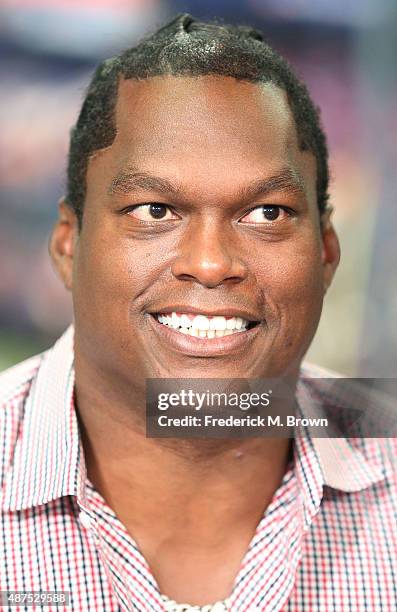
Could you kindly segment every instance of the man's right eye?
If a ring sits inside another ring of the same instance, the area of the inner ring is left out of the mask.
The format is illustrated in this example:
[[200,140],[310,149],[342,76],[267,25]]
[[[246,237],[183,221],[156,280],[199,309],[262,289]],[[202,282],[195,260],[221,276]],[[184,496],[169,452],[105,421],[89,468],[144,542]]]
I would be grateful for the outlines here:
[[134,206],[129,209],[127,214],[141,221],[150,222],[158,220],[161,221],[167,221],[181,218],[173,212],[171,208],[167,205],[159,203],[148,203]]

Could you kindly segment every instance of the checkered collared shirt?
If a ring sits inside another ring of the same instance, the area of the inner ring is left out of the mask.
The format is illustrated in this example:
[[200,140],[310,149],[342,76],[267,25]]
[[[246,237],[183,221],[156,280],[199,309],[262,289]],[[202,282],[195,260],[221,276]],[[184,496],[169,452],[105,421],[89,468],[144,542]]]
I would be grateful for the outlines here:
[[[162,611],[164,606],[155,578],[137,545],[111,509],[87,479],[83,452],[73,400],[74,375],[73,364],[73,329],[69,328],[52,349],[3,373],[0,382],[0,591],[66,591],[70,593],[70,609],[75,612]],[[230,611],[235,612],[261,611],[284,612],[397,611],[397,486],[396,467],[397,445],[395,439],[311,438],[307,430],[300,427],[295,432],[293,460],[258,526],[238,572],[230,598]],[[304,366],[301,373],[315,378],[310,385],[299,382],[297,399],[301,412],[322,411],[313,396],[330,401],[321,386],[321,376],[331,376],[328,372]],[[2,609],[25,610],[23,605]],[[43,609],[58,610],[55,605]]]

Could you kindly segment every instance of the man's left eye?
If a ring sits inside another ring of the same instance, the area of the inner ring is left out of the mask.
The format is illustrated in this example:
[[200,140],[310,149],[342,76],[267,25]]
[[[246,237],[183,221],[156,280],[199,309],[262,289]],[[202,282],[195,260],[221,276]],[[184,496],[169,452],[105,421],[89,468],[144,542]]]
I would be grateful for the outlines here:
[[135,206],[128,211],[129,215],[137,219],[142,221],[165,220],[175,219],[179,218],[167,205],[159,203],[151,203],[147,204],[143,204]]
[[263,223],[267,224],[284,218],[289,215],[288,211],[283,207],[276,205],[262,205],[254,209],[244,216],[239,222],[246,223]]

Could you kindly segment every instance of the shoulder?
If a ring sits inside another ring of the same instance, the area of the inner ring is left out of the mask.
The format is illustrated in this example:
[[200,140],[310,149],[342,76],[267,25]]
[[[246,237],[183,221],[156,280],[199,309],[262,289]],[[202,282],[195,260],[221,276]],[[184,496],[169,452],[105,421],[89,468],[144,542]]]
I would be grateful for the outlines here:
[[335,371],[312,363],[307,362],[303,362],[301,367],[300,376],[302,378],[346,378],[344,374]]
[[359,452],[361,456],[381,470],[385,476],[392,479],[397,487],[397,411],[396,407],[397,389],[397,379],[349,378],[337,372],[306,362],[301,366],[300,379],[308,394],[304,397],[310,397],[324,412],[330,421],[338,426],[336,436],[345,438],[351,448]]
[[16,444],[22,428],[25,407],[25,403],[40,366],[42,355],[37,355],[8,369],[0,374],[0,486],[1,486],[9,468],[12,463]]
[[32,357],[0,373],[0,414],[9,404],[21,399],[27,394],[31,385],[32,381],[36,375],[40,365],[43,355],[39,354]]

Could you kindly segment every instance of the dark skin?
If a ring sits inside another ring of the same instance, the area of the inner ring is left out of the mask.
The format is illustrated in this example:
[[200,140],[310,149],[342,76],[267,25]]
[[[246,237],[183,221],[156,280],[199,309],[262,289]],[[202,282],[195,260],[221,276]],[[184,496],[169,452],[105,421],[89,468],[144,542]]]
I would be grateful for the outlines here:
[[[173,599],[201,605],[229,596],[242,560],[259,521],[282,480],[291,448],[289,439],[203,440],[164,440],[145,438],[144,383],[147,377],[199,377],[250,378],[288,375],[295,378],[318,325],[324,296],[339,262],[339,244],[327,210],[320,219],[316,199],[316,169],[314,155],[299,150],[294,122],[283,92],[274,86],[240,82],[228,77],[210,76],[194,78],[168,76],[120,83],[116,113],[117,137],[111,146],[91,156],[87,174],[87,191],[81,232],[73,210],[63,200],[50,245],[51,256],[66,287],[73,292],[75,319],[75,360],[77,409],[89,477],[138,544],[163,592]],[[206,310],[232,308],[243,309],[260,321],[247,341],[210,355],[198,355],[168,342],[156,330],[150,314],[176,304],[195,305]],[[152,219],[147,204],[156,201],[168,207],[162,220]],[[280,207],[278,218],[269,223],[261,214],[263,204]]]

